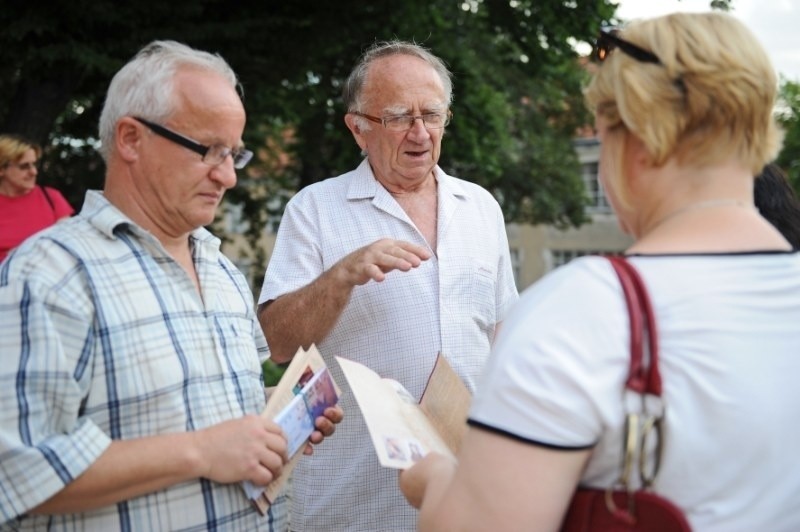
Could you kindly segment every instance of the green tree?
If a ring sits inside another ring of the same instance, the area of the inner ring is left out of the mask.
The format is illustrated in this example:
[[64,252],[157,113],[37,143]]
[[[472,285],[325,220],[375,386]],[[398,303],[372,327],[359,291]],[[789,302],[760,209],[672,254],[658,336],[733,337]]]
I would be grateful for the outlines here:
[[779,120],[785,131],[785,135],[783,148],[776,162],[785,170],[796,191],[800,192],[800,83],[782,79],[780,90],[780,99],[778,115]]
[[[480,0],[294,2],[239,2],[234,5],[216,0],[168,3],[145,0],[134,3],[79,0],[41,5],[9,0],[0,11],[4,31],[0,36],[0,130],[24,134],[48,146],[42,179],[63,188],[72,202],[79,206],[86,188],[101,186],[103,168],[96,154],[96,122],[110,76],[143,44],[157,38],[171,38],[221,53],[239,73],[249,116],[246,141],[260,152],[261,160],[230,198],[243,204],[255,232],[262,228],[265,198],[285,198],[303,186],[351,168],[361,156],[343,124],[340,97],[341,84],[355,59],[373,41],[393,38],[412,39],[430,47],[447,61],[455,75],[455,119],[446,138],[442,164],[447,170],[488,187],[500,199],[510,220],[581,224],[583,199],[577,164],[569,143],[576,124],[587,119],[580,102],[581,71],[571,42],[591,40],[600,24],[612,19],[614,6],[607,0],[589,2]],[[269,204],[279,214],[283,204],[279,201]]]

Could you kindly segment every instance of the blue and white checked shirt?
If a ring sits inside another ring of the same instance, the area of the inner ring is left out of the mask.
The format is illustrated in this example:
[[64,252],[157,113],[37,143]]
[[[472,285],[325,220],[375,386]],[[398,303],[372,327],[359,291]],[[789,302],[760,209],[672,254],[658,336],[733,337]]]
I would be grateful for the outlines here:
[[254,314],[252,295],[242,274],[219,251],[219,240],[202,228],[191,233],[193,260],[202,286],[202,298],[187,274],[169,255],[157,239],[130,221],[98,192],[89,191],[80,214],[36,235],[19,247],[0,268],[0,508],[0,528],[66,530],[272,530],[276,521],[285,519],[285,508],[276,504],[265,518],[253,510],[240,484],[221,485],[205,479],[187,482],[109,507],[83,513],[60,516],[24,516],[25,512],[51,497],[88,468],[112,441],[200,429],[250,413],[259,413],[265,405],[260,362],[267,356],[266,343]]

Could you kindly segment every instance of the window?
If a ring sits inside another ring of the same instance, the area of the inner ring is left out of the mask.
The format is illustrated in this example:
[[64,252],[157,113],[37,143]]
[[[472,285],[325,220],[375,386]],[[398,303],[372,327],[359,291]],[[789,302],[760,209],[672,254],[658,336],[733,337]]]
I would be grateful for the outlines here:
[[611,208],[606,198],[601,184],[598,178],[598,173],[599,167],[597,162],[586,162],[582,164],[582,178],[586,187],[587,193],[590,199],[590,203],[588,208],[589,212],[610,212]]
[[619,254],[621,251],[598,250],[555,249],[549,250],[550,256],[550,270],[566,264],[572,260],[579,257],[589,255],[608,255]]

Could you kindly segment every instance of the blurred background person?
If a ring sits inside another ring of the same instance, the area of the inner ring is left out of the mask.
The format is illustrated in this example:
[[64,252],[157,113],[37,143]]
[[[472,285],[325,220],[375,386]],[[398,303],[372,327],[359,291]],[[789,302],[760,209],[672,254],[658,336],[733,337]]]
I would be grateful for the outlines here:
[[38,170],[37,166],[41,153],[41,148],[35,144],[15,135],[0,135],[0,262],[4,259],[10,251],[31,235],[53,224],[60,219],[74,214],[74,210],[60,192],[52,188],[37,185]]
[[800,249],[800,202],[785,173],[778,165],[771,163],[764,167],[763,171],[756,177],[754,187],[754,202],[762,216],[775,226],[789,242],[794,249]]

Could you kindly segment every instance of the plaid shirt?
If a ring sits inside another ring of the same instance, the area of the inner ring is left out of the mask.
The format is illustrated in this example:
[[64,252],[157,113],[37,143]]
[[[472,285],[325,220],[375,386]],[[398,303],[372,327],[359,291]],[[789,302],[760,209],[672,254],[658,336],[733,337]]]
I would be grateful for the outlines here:
[[192,254],[202,289],[202,298],[186,273],[168,254],[158,240],[125,217],[98,192],[89,191],[80,214],[38,234],[19,247],[0,268],[0,405],[0,528],[66,530],[273,530],[275,518],[285,519],[286,508],[276,505],[265,518],[253,510],[240,484],[221,485],[205,479],[186,482],[112,506],[77,514],[24,517],[25,512],[54,495],[87,469],[113,441],[200,429],[250,413],[258,413],[265,406],[260,361],[267,356],[266,343],[254,315],[252,295],[243,276],[219,251],[220,242],[202,227],[191,234]]

